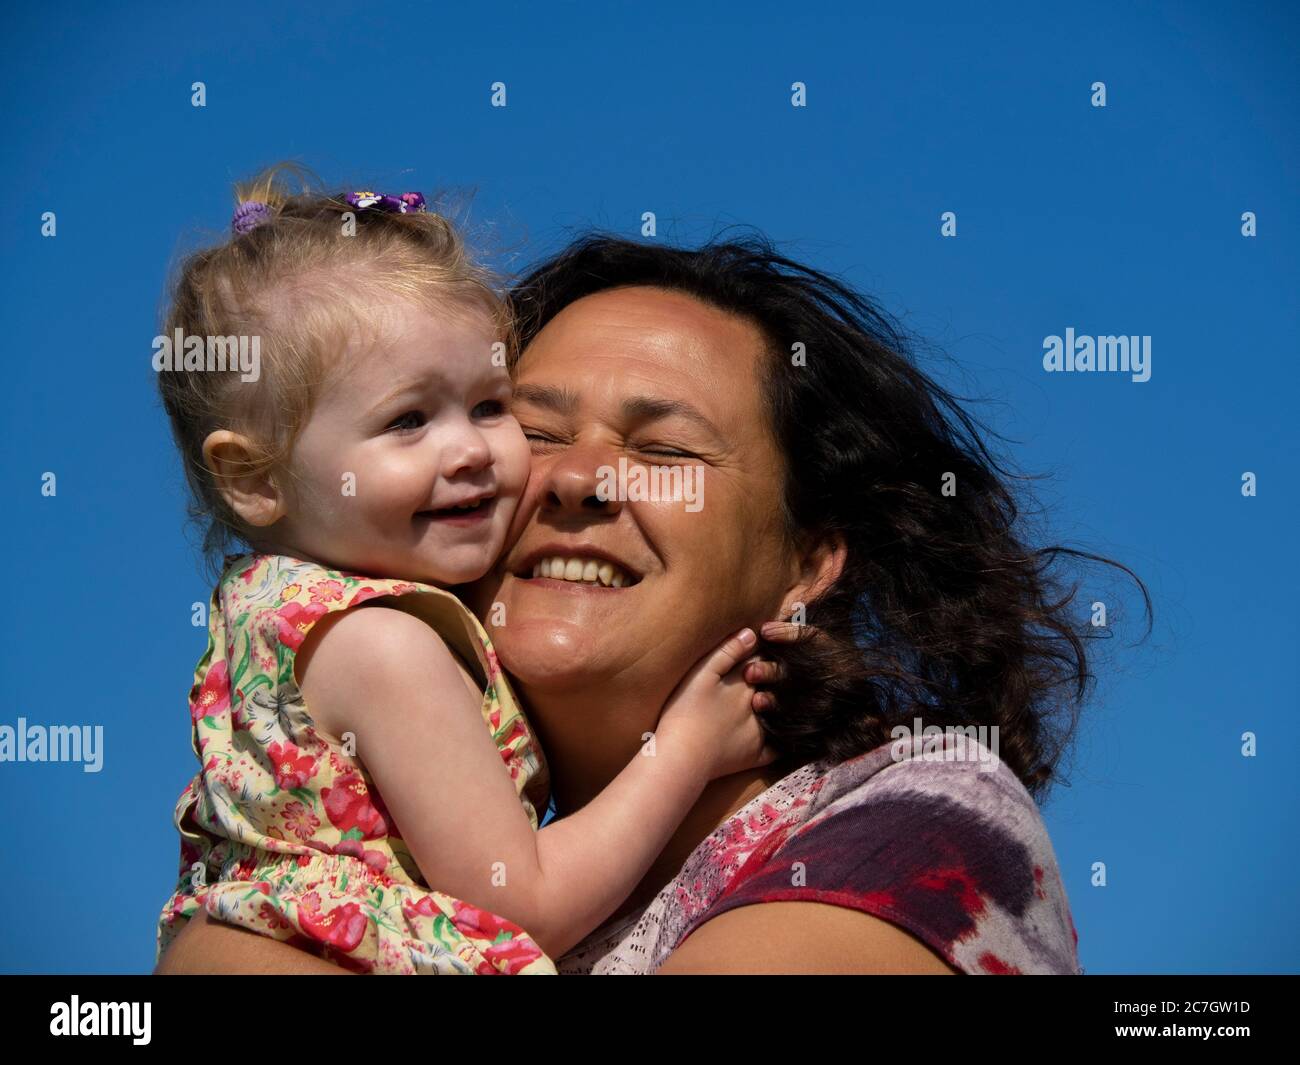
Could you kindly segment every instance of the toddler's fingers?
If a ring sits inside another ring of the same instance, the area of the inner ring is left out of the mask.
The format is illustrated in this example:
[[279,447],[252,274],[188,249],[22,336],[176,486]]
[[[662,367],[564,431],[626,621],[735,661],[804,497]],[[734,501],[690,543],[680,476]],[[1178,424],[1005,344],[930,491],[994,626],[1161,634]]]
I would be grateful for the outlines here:
[[777,683],[784,675],[784,670],[782,664],[764,659],[754,658],[746,665],[744,675],[745,680],[752,685],[769,685]]
[[731,672],[741,662],[752,653],[757,642],[756,636],[752,629],[745,628],[726,640],[703,661],[702,667],[706,672],[721,679]]
[[770,621],[762,624],[760,630],[763,638],[772,642],[789,643],[797,641],[808,626],[788,622]]
[[751,708],[756,711],[763,710],[772,710],[776,708],[777,704],[775,697],[769,692],[761,691],[757,691],[752,694],[751,701]]

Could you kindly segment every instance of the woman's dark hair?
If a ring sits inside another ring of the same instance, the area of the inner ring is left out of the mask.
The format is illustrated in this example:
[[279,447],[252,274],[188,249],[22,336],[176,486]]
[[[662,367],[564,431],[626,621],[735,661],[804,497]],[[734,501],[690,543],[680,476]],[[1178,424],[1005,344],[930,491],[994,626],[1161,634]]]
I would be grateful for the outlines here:
[[[1044,795],[1077,725],[1080,707],[1093,680],[1084,641],[1110,632],[1074,615],[1077,586],[1064,590],[1054,568],[1063,558],[1088,559],[1123,570],[1141,589],[1150,631],[1151,605],[1146,586],[1126,567],[1091,553],[1062,546],[1029,547],[1010,473],[993,456],[981,436],[991,432],[960,407],[959,399],[920,370],[902,329],[874,303],[839,280],[784,257],[761,235],[713,241],[690,251],[593,232],[519,278],[509,294],[515,320],[512,358],[562,309],[585,296],[617,287],[650,286],[681,292],[756,324],[769,342],[763,388],[772,430],[786,461],[783,502],[788,533],[796,543],[838,532],[847,544],[847,564],[834,588],[806,607],[806,636],[795,644],[765,646],[764,653],[784,664],[785,677],[774,689],[780,709],[760,714],[774,747],[799,764],[821,759],[840,762],[890,741],[890,728],[921,716],[926,726],[998,726],[999,755],[1034,795]],[[803,344],[804,358],[791,357],[794,344]]]

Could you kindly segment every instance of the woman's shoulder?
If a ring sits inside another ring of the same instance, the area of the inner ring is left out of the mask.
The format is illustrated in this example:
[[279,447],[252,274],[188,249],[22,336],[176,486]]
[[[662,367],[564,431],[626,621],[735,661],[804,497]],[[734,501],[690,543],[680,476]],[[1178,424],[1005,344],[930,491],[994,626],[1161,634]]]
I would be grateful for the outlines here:
[[852,908],[890,922],[917,937],[958,970],[968,973],[1078,972],[1076,937],[1050,839],[1034,801],[1011,769],[994,756],[996,746],[949,735],[927,746],[891,743],[839,763],[812,762],[789,773],[737,811],[697,846],[678,874],[645,909],[596,931],[557,963],[565,974],[654,972],[699,926],[737,907],[780,901],[809,901]]
[[816,901],[853,908],[894,923],[923,941],[956,968],[966,973],[1078,972],[1077,939],[1052,844],[1034,800],[1012,770],[996,756],[996,742],[950,730],[921,741],[896,741],[836,765],[814,764],[803,779],[804,799],[770,827],[709,909],[705,920],[740,906],[773,901]]

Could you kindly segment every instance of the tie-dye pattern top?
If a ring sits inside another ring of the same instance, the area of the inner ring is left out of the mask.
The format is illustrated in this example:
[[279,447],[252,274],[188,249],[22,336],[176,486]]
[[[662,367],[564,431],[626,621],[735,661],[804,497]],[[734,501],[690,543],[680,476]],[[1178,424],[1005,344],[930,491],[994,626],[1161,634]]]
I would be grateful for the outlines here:
[[[705,921],[738,907],[777,901],[810,901],[852,908],[890,922],[918,938],[959,972],[970,974],[1080,974],[1076,935],[1052,845],[1033,799],[1009,767],[966,738],[951,736],[917,756],[908,744],[888,744],[839,764],[815,762],[796,770],[752,800],[698,845],[677,876],[644,909],[606,923],[556,963],[560,974],[651,974]],[[976,761],[971,752],[982,752],[990,761]],[[953,757],[965,744],[965,761]]]

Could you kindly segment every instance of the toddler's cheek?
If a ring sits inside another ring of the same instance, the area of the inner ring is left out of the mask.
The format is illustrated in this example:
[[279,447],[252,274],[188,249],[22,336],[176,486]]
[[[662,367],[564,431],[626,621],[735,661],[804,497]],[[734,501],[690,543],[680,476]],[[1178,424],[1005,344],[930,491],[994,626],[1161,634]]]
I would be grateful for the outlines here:
[[503,494],[508,494],[517,499],[522,496],[529,478],[532,461],[531,448],[517,422],[512,418],[501,428],[501,432],[496,441],[498,482]]
[[514,547],[526,524],[526,516],[520,504],[521,496],[517,495],[507,500],[503,498],[498,501],[498,512],[496,517],[505,531],[500,553],[505,554]]

